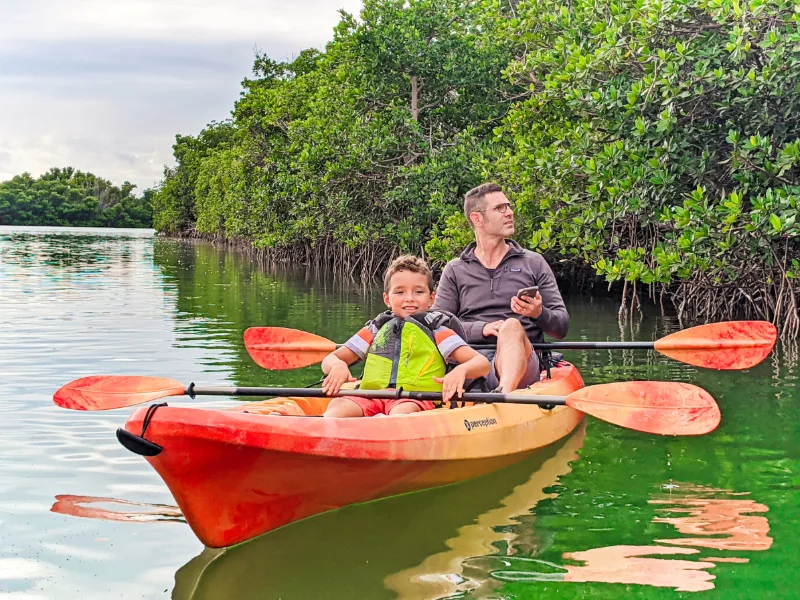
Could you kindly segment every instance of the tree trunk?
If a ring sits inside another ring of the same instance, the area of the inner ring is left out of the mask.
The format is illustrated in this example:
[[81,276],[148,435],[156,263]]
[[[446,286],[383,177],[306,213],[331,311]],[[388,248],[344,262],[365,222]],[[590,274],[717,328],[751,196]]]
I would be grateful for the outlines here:
[[412,75],[411,80],[411,115],[413,120],[418,121],[419,112],[418,105],[418,80],[417,75]]

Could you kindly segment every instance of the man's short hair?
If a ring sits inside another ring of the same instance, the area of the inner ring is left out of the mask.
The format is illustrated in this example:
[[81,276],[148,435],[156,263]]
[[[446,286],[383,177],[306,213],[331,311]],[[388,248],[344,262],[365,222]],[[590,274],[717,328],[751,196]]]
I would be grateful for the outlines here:
[[498,184],[491,182],[487,182],[476,187],[470,190],[465,194],[464,201],[464,211],[466,218],[469,223],[470,227],[475,228],[470,218],[471,212],[478,212],[486,208],[485,196],[491,193],[504,191]]
[[433,291],[434,285],[432,272],[426,262],[422,259],[412,255],[401,255],[393,260],[386,270],[384,277],[384,292],[388,293],[390,288],[392,275],[402,271],[407,271],[420,274],[426,277],[429,291]]

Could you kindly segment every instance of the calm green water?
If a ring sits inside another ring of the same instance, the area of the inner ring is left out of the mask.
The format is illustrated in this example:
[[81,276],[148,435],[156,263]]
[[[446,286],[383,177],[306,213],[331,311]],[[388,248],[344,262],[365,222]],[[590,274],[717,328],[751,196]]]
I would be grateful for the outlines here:
[[[623,594],[646,598],[702,597],[707,598],[798,598],[795,575],[800,567],[800,404],[796,346],[778,348],[763,365],[744,373],[703,372],[648,353],[621,352],[569,353],[588,384],[629,379],[671,379],[700,384],[720,401],[723,423],[712,435],[696,438],[663,438],[627,431],[590,418],[574,436],[519,465],[464,484],[351,507],[300,522],[228,551],[204,550],[174,508],[166,487],[144,460],[125,451],[113,436],[131,410],[79,414],[54,407],[51,394],[67,381],[90,374],[149,374],[208,384],[307,385],[320,378],[317,367],[282,373],[264,372],[250,360],[242,344],[242,332],[251,325],[279,325],[309,330],[340,341],[381,309],[377,295],[360,289],[344,291],[313,275],[268,272],[246,256],[205,245],[153,239],[151,231],[0,228],[0,593],[1,598],[174,598],[179,599],[318,598],[615,598]],[[652,340],[678,328],[676,322],[654,315],[620,328],[614,304],[573,298],[567,301],[573,320],[569,339]],[[97,509],[113,520],[75,516],[75,505]],[[229,405],[226,399],[196,400],[209,407]]]

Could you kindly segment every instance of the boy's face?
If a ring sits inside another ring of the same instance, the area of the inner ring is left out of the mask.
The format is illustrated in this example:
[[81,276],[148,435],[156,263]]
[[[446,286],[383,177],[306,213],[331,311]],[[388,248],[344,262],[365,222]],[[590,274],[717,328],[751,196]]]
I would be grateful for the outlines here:
[[434,302],[435,294],[429,289],[427,277],[423,274],[406,271],[400,271],[391,276],[388,294],[384,292],[383,296],[385,304],[397,317],[404,318],[415,313],[428,310]]

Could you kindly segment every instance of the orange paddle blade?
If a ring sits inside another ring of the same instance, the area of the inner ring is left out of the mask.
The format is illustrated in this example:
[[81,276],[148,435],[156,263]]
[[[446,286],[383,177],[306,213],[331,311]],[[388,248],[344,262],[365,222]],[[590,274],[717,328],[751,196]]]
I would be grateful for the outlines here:
[[246,349],[255,362],[261,367],[271,370],[283,370],[294,369],[311,365],[320,362],[338,346],[333,342],[323,337],[310,333],[294,329],[279,327],[252,327],[245,331],[244,338]]
[[665,435],[701,435],[714,430],[720,422],[720,411],[714,399],[703,389],[687,383],[647,381],[633,381],[595,385],[581,389],[567,396],[566,404],[585,413],[620,426],[644,432]]
[[185,394],[183,384],[175,380],[167,378],[142,376],[90,376],[73,381],[65,385],[55,392],[53,398],[55,405],[74,410],[104,410],[131,406],[170,396],[176,396]]
[[655,350],[666,356],[685,363],[705,368],[727,370],[746,369],[761,363],[772,350],[777,339],[778,332],[774,325],[765,321],[730,321],[703,325],[683,330],[664,337],[654,343]]

